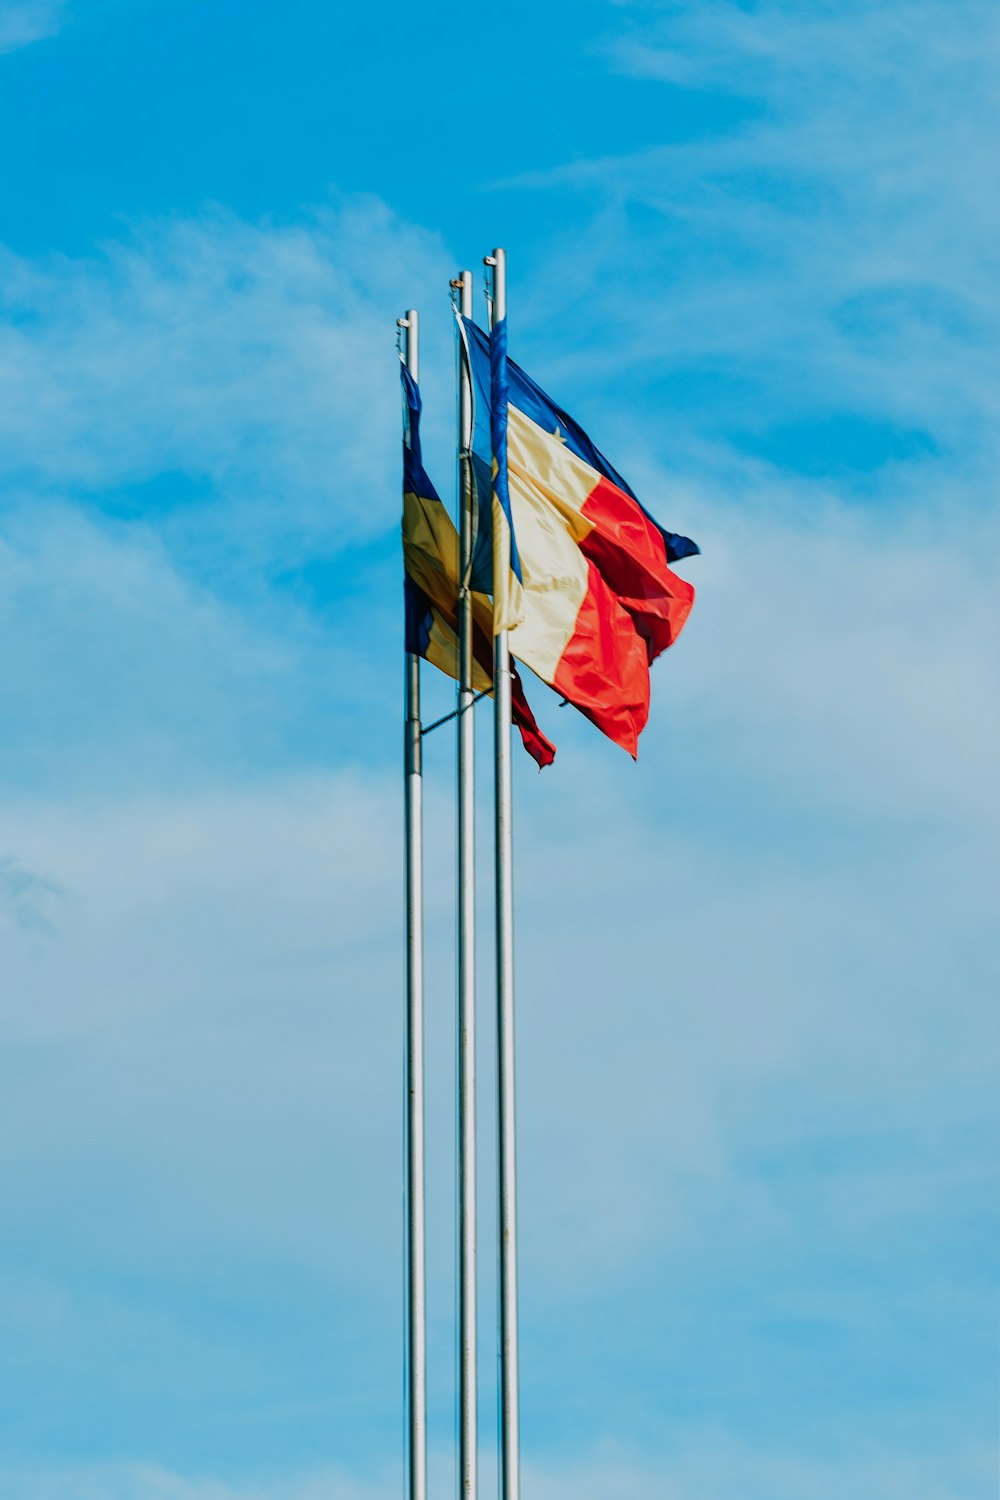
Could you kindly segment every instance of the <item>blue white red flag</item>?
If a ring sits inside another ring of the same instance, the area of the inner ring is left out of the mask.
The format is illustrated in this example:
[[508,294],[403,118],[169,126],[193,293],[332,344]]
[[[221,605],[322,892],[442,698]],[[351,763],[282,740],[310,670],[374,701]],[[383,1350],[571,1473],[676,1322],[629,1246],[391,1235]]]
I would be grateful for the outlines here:
[[634,756],[650,708],[649,665],[676,640],[692,609],[695,588],[670,565],[700,550],[688,538],[661,528],[576,422],[507,356],[506,319],[489,336],[467,319],[460,320],[474,396],[473,474],[477,488],[478,535],[474,558],[474,585],[494,592],[494,630],[508,629],[510,651]]

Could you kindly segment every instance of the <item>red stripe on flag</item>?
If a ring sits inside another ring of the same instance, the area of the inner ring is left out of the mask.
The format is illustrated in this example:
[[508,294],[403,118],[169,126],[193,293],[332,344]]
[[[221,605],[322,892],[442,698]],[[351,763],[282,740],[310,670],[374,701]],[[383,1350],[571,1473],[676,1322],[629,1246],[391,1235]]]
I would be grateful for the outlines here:
[[554,761],[556,749],[553,743],[540,731],[524,692],[523,685],[515,666],[511,663],[512,716],[520,734],[524,747],[538,765],[539,769],[543,769]]
[[574,631],[558,663],[552,686],[591,719],[606,735],[636,757],[639,736],[647,721],[649,709],[649,679],[646,649],[630,613],[621,605],[594,562],[588,562],[588,589],[577,616]]
[[[512,683],[511,690],[513,720],[520,734],[523,746],[536,762],[541,770],[554,762],[557,748],[540,730],[526,697],[521,679],[513,662],[511,668]],[[477,663],[487,676],[493,677],[493,639],[474,617],[473,624],[473,653]],[[458,622],[456,613],[455,629],[457,634]]]
[[693,586],[673,572],[668,565],[664,540],[658,529],[631,497],[605,478],[599,478],[581,511],[593,528],[580,545],[583,553],[596,568],[635,623],[634,628],[646,643],[649,663],[675,641],[690,614],[695,594]]

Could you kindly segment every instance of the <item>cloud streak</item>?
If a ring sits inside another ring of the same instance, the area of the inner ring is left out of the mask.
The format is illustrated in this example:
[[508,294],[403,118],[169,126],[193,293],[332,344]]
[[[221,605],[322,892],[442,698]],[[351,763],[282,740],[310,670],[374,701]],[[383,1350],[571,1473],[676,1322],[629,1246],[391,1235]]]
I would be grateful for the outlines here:
[[[575,192],[598,206],[570,264],[540,269],[550,321],[555,307],[573,326],[565,378],[585,391],[576,344],[591,329],[615,329],[613,366],[598,365],[596,381],[642,374],[660,420],[673,406],[681,415],[669,428],[671,441],[689,445],[692,426],[717,449],[720,437],[786,464],[832,462],[842,485],[869,479],[878,454],[866,458],[854,416],[882,426],[882,449],[904,440],[947,454],[981,487],[996,470],[997,348],[1000,337],[994,292],[1000,229],[994,140],[998,122],[992,75],[1000,44],[996,13],[990,6],[902,0],[875,8],[851,3],[802,8],[769,0],[757,6],[621,5],[622,27],[605,43],[609,67],[664,85],[665,105],[681,109],[687,90],[711,89],[753,101],[754,114],[736,126],[680,144],[651,145],[618,157],[552,167],[519,180],[541,192]],[[636,266],[663,293],[636,306],[621,269]],[[543,308],[531,301],[521,315],[540,322]],[[839,428],[816,426],[837,416]]]
[[7,481],[85,498],[114,515],[155,516],[165,534],[193,528],[206,544],[278,569],[341,551],[346,543],[385,532],[396,509],[393,449],[383,439],[399,420],[392,352],[392,311],[441,271],[442,251],[431,235],[399,223],[375,201],[353,200],[288,226],[247,223],[220,209],[185,222],[150,223],[89,259],[31,262],[6,251],[0,259],[0,424]]
[[[975,1271],[935,1226],[973,1224],[992,1172],[989,1008],[995,974],[989,894],[996,884],[990,704],[999,698],[994,596],[976,555],[935,559],[919,519],[887,536],[873,515],[846,510],[790,519],[779,506],[736,519],[724,496],[695,495],[707,527],[700,621],[657,682],[656,713],[638,767],[627,771],[584,723],[567,722],[558,779],[518,772],[519,1018],[526,1408],[547,1415],[544,1449],[574,1443],[584,1426],[626,1442],[659,1420],[658,1380],[705,1382],[737,1434],[754,1386],[753,1369],[719,1370],[707,1330],[734,1319],[758,1361],[782,1358],[754,1420],[774,1421],[773,1402],[817,1400],[846,1424],[860,1419],[804,1351],[770,1341],[769,1323],[824,1327],[846,1389],[865,1401],[864,1370],[913,1318],[947,1319],[944,1360],[960,1403],[978,1365],[963,1344],[980,1313]],[[14,928],[5,946],[4,1217],[30,1226],[39,1286],[27,1299],[55,1308],[70,1374],[100,1324],[129,1323],[128,1307],[91,1306],[86,1276],[141,1266],[171,1307],[172,1263],[228,1266],[229,1295],[251,1269],[324,1305],[348,1300],[339,1334],[367,1372],[398,1348],[399,807],[397,777],[377,768],[230,780],[205,776],[169,790],[9,798],[3,823],[12,867],[43,874],[63,892],[44,934]],[[435,1409],[449,1401],[452,1226],[452,838],[446,744],[428,751],[432,1279]],[[230,1393],[237,1412],[325,1401],[321,1414],[280,1417],[289,1432],[333,1432],[352,1456],[350,1389],[372,1383],[364,1431],[386,1434],[396,1395],[339,1361],[334,1375],[283,1345],[276,1367],[303,1373],[281,1397],[255,1373]],[[230,1328],[207,1349],[203,1309],[182,1301],[142,1338],[164,1354],[168,1400],[184,1407],[189,1380],[168,1357],[180,1330],[209,1387],[249,1355]],[[940,668],[961,660],[964,676],[929,696],[923,684],[938,668],[923,620],[934,584],[949,601]],[[84,1184],[70,1268],[51,1249],[62,1204]],[[19,1320],[8,1343],[24,1352],[51,1337],[48,1323]],[[911,1406],[930,1401],[928,1363],[908,1357]],[[851,620],[831,629],[829,602],[850,576]],[[492,1234],[491,1158],[483,1152],[483,1244]],[[866,1267],[893,1265],[874,1312]],[[483,1109],[489,1111],[490,1046],[483,1030]],[[818,1272],[811,1257],[819,1225],[829,1267]],[[738,1284],[752,1275],[754,1330]],[[903,1376],[891,1357],[879,1377],[892,1389]],[[752,530],[765,562],[746,570]],[[638,1392],[626,1368],[651,1371]],[[193,635],[208,636],[195,601]]]
[[0,4],[0,54],[10,52],[55,35],[65,22],[67,7],[65,0],[3,0]]
[[[524,1488],[541,1500],[599,1500],[613,1495],[623,1500],[646,1500],[654,1494],[666,1500],[713,1500],[736,1489],[748,1500],[834,1500],[846,1493],[885,1500],[981,1500],[996,1474],[993,1454],[967,1449],[943,1466],[889,1453],[837,1457],[825,1465],[814,1464],[793,1454],[734,1444],[723,1433],[706,1428],[689,1444],[657,1461],[608,1447],[590,1450],[571,1463],[543,1466],[528,1462],[523,1473]],[[360,1481],[335,1468],[307,1472],[274,1484],[266,1482],[226,1483],[136,1464],[5,1475],[10,1500],[188,1500],[387,1500],[398,1493],[399,1478]],[[448,1487],[448,1465],[436,1454],[431,1469],[435,1486]],[[495,1494],[491,1465],[484,1464],[480,1478],[484,1500]]]
[[[517,768],[520,1076],[526,1438],[532,1487],[547,1500],[602,1494],[823,1500],[835,1494],[978,1498],[989,1463],[975,1448],[990,1353],[981,1334],[991,1196],[997,705],[995,555],[990,200],[977,197],[988,103],[960,7],[934,31],[932,7],[818,7],[814,33],[784,4],[616,8],[627,29],[604,47],[610,65],[670,90],[727,89],[755,103],[738,130],[550,172],[535,187],[579,194],[594,218],[575,258],[517,293],[518,356],[584,419],[663,519],[700,538],[698,609],[682,642],[655,670],[653,721],[634,769],[542,695],[562,756],[552,777]],[[290,223],[253,222],[221,209],[137,226],[85,257],[4,255],[0,315],[0,612],[5,700],[0,1194],[8,1224],[0,1308],[9,1391],[0,1446],[29,1465],[41,1452],[72,1467],[4,1474],[17,1500],[379,1497],[399,1476],[363,1477],[398,1436],[399,1160],[398,412],[391,321],[406,302],[438,303],[450,259],[438,240],[369,199],[337,200]],[[442,733],[428,749],[432,1408],[443,1435],[452,1397],[453,881],[450,746]],[[427,322],[426,389],[443,389],[451,357],[445,312]],[[450,402],[429,402],[429,441],[450,474]],[[483,1150],[482,1243],[493,1236],[492,1153]],[[639,299],[620,267],[638,265],[664,295]],[[483,1115],[490,1109],[490,1030],[482,1027]],[[96,1464],[126,1451],[161,1465]],[[483,1327],[494,1295],[485,1265]]]

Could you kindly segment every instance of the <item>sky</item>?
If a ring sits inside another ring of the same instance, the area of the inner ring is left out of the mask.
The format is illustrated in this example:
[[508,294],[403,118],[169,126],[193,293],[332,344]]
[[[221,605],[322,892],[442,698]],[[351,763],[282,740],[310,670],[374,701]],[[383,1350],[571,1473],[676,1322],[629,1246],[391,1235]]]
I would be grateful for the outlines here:
[[[991,0],[524,0],[476,9],[291,0],[0,0],[0,699],[0,1493],[8,1500],[385,1500],[402,1494],[402,920],[400,472],[396,316],[421,309],[426,461],[444,496],[454,493],[454,367],[448,279],[507,247],[511,352],[582,423],[663,523],[701,543],[682,569],[699,594],[683,639],[653,667],[653,711],[636,765],[535,681],[528,696],[560,752],[552,770],[515,764],[523,1467],[529,1500],[992,1500],[997,1491],[998,955],[1000,236],[1000,14]],[[427,743],[430,1427],[432,1495],[454,1494],[454,745],[446,729]],[[482,1498],[495,1495],[495,1310],[488,705],[479,711]],[[425,673],[428,714],[449,711],[452,686]]]

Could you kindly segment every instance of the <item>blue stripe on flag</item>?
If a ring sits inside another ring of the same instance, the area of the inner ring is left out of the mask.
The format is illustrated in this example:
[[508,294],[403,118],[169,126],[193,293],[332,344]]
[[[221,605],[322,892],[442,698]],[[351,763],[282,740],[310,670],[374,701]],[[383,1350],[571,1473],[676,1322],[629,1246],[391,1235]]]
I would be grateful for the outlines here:
[[440,498],[423,467],[420,434],[420,421],[422,402],[418,386],[401,360],[400,366],[403,402],[403,491],[423,498],[436,500]]
[[[698,545],[688,538],[665,530],[640,502],[631,487],[596,447],[585,432],[571,416],[555,404],[528,374],[513,361],[505,358],[508,401],[548,433],[558,433],[570,450],[633,499],[663,538],[667,558],[670,563],[700,552]],[[484,368],[489,370],[491,363],[491,337],[470,320],[463,319],[468,337],[474,386],[482,387]],[[476,448],[480,449],[481,439],[477,423]],[[506,340],[506,328],[504,319],[504,336]]]
[[507,520],[511,542],[510,567],[519,583],[523,581],[509,497],[507,455],[508,397],[507,323],[505,317],[495,325],[490,342],[491,400],[491,435],[493,459],[497,469],[493,477],[493,487],[496,501],[501,507]]

